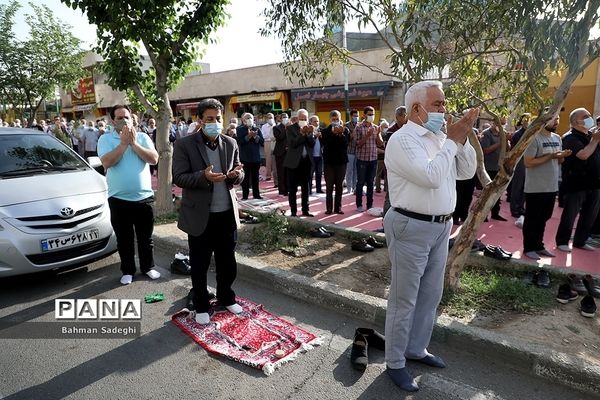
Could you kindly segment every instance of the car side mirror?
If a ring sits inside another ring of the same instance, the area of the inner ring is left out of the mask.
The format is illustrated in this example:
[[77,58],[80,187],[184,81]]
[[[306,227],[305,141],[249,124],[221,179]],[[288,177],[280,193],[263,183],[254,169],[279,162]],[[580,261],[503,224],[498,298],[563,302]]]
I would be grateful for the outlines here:
[[102,166],[102,163],[99,157],[95,156],[91,156],[93,157],[88,157],[87,160],[88,164],[94,169],[98,169],[97,168]]

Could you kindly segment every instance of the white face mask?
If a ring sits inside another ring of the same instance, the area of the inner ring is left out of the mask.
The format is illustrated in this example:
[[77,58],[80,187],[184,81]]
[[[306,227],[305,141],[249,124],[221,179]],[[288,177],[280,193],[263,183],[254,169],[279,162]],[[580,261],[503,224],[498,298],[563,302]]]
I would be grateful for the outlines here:
[[594,125],[594,120],[592,117],[588,117],[583,120],[584,126],[587,130],[590,130]]
[[370,123],[372,123],[373,122],[375,118],[374,115],[367,115],[366,117],[366,121]]
[[249,127],[253,126],[253,119],[251,118],[249,118],[245,120],[245,124],[248,128]]
[[304,120],[300,120],[299,119],[298,124],[301,128],[307,126],[308,122],[309,121]]
[[270,118],[267,120],[267,123],[272,126],[273,124],[274,126],[274,119]]
[[289,122],[289,118],[282,118],[281,121],[284,125],[288,123]]

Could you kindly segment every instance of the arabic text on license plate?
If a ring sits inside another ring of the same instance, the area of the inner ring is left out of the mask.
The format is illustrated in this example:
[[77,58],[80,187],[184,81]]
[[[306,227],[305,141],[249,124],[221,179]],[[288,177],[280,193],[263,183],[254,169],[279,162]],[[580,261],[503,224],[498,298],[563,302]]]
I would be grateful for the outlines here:
[[56,238],[42,240],[41,243],[42,251],[49,251],[69,247],[99,239],[99,232],[96,228],[91,230],[76,232],[72,234]]

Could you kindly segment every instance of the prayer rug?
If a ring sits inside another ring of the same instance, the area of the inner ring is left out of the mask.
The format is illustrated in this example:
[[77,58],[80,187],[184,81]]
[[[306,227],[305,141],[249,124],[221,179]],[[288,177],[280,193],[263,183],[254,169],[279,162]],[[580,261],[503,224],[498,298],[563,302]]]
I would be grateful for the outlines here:
[[242,313],[238,315],[232,314],[224,308],[216,305],[216,300],[211,300],[211,322],[206,325],[199,324],[194,320],[195,312],[184,309],[172,316],[172,322],[176,325],[207,351],[214,354],[222,355],[230,359],[263,371],[266,375],[270,375],[283,364],[292,361],[301,353],[311,349],[316,345],[321,344],[321,340],[315,335],[265,310],[263,306],[242,298],[237,297],[237,302],[243,309]]

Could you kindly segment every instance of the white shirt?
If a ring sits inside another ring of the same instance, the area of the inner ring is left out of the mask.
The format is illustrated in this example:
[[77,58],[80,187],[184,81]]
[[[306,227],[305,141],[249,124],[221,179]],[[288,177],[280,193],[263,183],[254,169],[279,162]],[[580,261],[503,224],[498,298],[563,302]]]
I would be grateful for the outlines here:
[[405,125],[392,135],[387,144],[385,155],[385,164],[388,172],[388,188],[392,207],[400,208],[414,212],[429,215],[445,215],[453,212],[456,204],[456,179],[462,180],[472,178],[476,170],[476,152],[467,139],[464,146],[447,139],[445,134],[436,134],[409,120]]
[[273,131],[273,126],[268,123],[267,123],[263,125],[262,124],[261,131],[265,142],[269,142],[273,140],[274,138],[272,131]]

